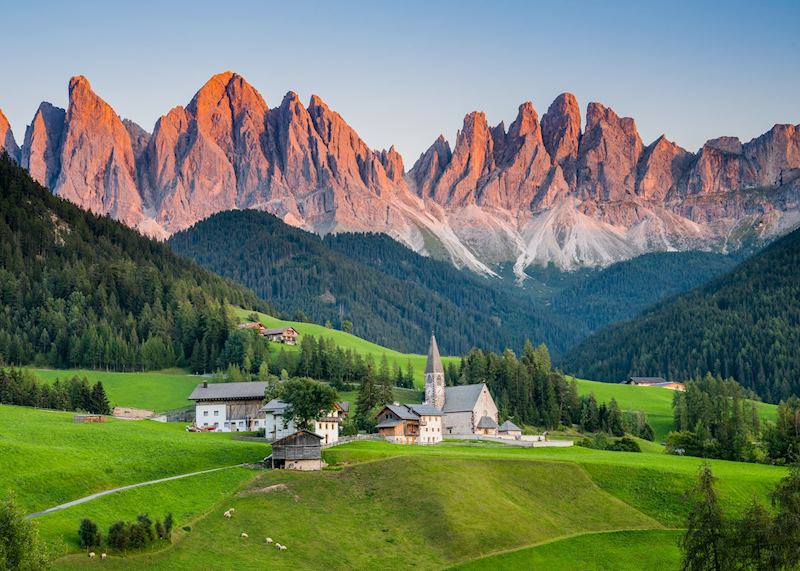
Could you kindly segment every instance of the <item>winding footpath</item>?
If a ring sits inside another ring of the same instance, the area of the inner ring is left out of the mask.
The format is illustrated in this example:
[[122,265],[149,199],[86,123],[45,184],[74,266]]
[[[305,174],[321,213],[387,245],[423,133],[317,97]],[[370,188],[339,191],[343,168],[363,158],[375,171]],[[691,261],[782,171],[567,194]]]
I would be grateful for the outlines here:
[[72,507],[107,495],[139,487],[171,481],[208,473],[244,466],[244,464],[233,465],[167,477],[149,481],[132,484],[112,489],[99,492],[62,504],[37,512],[25,516],[27,520]]

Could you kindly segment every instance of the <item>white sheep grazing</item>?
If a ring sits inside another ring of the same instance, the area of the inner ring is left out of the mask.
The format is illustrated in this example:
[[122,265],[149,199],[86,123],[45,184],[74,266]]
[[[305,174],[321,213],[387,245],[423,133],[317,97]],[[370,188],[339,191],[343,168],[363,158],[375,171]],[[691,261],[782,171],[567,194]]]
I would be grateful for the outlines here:
[[281,551],[283,551],[287,549],[288,548],[284,545],[281,545],[280,548]]
[[235,508],[229,508],[229,510],[226,510],[230,513],[231,513],[235,512]]
[[242,532],[241,535],[242,538],[249,538],[249,536],[246,532]]
[[273,539],[271,537],[268,537],[264,539],[267,544],[271,544],[273,543]]
[[89,558],[93,558],[97,555],[93,552],[90,552],[88,555]]
[[280,543],[276,543],[275,545],[276,549],[281,549],[281,545]]
[[102,553],[101,556],[101,560],[105,560],[107,558],[107,554],[106,553]]
[[225,512],[224,515],[225,518],[232,518],[232,514],[228,512]]

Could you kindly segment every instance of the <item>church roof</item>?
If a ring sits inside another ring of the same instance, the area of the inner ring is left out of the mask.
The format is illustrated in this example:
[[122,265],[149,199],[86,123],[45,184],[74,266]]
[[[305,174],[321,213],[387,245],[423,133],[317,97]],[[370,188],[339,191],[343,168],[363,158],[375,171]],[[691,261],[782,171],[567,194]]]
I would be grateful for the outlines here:
[[496,421],[492,418],[488,416],[482,416],[477,425],[477,428],[482,429],[487,429],[498,428]]
[[499,429],[501,432],[516,431],[521,431],[521,429],[512,422],[510,420],[506,420],[502,425],[500,425]]
[[444,374],[444,369],[441,360],[437,343],[434,335],[431,336],[429,350],[427,356],[427,361],[425,370],[425,374],[434,373],[439,373]]
[[405,406],[410,409],[415,413],[421,416],[441,416],[443,411],[431,405],[425,404],[409,404]]
[[443,413],[473,411],[482,390],[486,386],[483,382],[478,384],[453,386],[449,387],[445,387],[445,404],[443,408]]

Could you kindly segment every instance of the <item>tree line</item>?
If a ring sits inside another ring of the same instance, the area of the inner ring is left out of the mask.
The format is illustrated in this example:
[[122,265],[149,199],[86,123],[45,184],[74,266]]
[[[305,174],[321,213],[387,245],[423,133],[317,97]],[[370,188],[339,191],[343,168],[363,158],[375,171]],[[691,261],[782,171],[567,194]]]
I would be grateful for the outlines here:
[[0,368],[0,404],[4,404],[57,410],[86,412],[94,414],[107,415],[111,413],[110,405],[102,382],[98,381],[92,386],[86,377],[80,377],[76,376],[63,380],[58,379],[51,384],[41,382],[30,372],[22,369],[12,368]]
[[26,172],[6,157],[0,157],[0,362],[63,368],[88,368],[127,371],[182,366],[213,371],[232,326],[225,310],[231,304],[271,312],[271,308],[251,291],[215,275],[174,254],[165,244],[147,238],[109,218],[92,214],[58,198],[32,180]]

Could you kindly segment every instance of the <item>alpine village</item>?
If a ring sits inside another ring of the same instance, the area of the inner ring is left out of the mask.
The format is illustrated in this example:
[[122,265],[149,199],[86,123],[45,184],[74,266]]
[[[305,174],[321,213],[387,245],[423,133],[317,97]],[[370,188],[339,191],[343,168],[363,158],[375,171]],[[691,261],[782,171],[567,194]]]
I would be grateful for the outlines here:
[[0,102],[0,570],[313,570],[800,571],[800,88],[799,3],[785,1],[672,3],[438,2],[175,2],[59,3],[49,1],[4,5],[5,81]]

